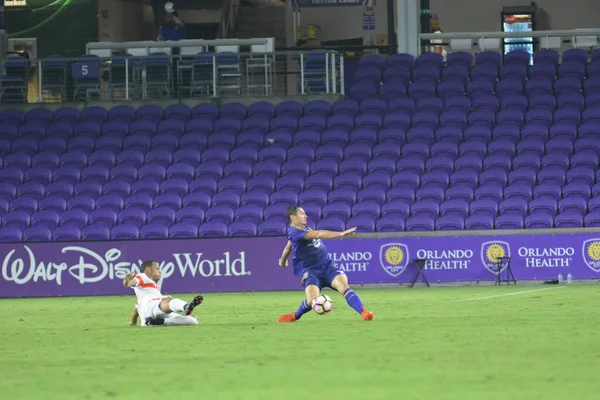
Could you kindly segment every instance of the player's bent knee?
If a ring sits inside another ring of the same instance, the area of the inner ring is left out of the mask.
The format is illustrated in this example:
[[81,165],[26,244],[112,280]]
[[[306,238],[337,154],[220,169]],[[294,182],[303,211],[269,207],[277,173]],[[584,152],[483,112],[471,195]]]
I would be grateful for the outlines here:
[[172,299],[171,297],[166,297],[161,300],[159,307],[163,312],[168,313],[172,312],[172,311],[169,304]]
[[332,287],[339,292],[342,293],[349,288],[348,280],[346,275],[342,275],[340,274],[334,279],[332,283]]

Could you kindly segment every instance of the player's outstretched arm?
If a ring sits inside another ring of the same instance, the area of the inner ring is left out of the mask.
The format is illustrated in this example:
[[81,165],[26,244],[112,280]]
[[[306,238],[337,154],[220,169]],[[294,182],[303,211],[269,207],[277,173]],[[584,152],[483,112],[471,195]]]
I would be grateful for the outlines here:
[[136,326],[139,314],[138,313],[137,306],[134,306],[132,313],[131,319],[129,323],[130,326]]
[[342,232],[337,232],[325,230],[312,230],[306,233],[305,238],[306,240],[319,239],[324,240],[340,238],[354,234],[357,228],[353,227]]
[[137,286],[137,280],[135,279],[136,273],[134,272],[130,272],[132,273],[127,274],[124,279],[123,282],[123,286],[129,288]]
[[279,261],[279,266],[284,268],[288,267],[288,259],[290,254],[292,250],[292,246],[290,241],[288,241],[284,249],[281,257]]

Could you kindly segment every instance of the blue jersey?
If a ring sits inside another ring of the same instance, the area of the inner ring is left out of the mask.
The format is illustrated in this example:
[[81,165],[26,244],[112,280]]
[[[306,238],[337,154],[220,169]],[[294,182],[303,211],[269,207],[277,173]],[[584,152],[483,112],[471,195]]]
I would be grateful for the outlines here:
[[292,243],[293,257],[293,263],[294,273],[297,277],[310,270],[324,270],[330,265],[330,261],[327,250],[325,246],[320,239],[308,240],[304,238],[310,229],[306,226],[303,230],[293,226],[288,227],[288,240]]
[[166,41],[177,41],[182,40],[187,38],[186,32],[186,26],[178,27],[176,28],[168,25],[164,25],[160,27],[160,36]]

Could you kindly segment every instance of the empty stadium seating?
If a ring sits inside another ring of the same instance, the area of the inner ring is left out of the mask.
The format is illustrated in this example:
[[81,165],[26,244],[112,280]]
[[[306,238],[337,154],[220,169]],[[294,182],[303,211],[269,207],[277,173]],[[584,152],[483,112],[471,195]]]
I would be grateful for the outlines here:
[[437,54],[423,54],[415,60],[410,55],[398,54],[385,59],[378,56],[363,57],[348,98],[332,104],[319,100],[301,104],[290,100],[276,105],[260,101],[247,107],[237,102],[219,108],[205,103],[192,107],[176,103],[164,109],[151,104],[136,109],[124,104],[108,110],[100,107],[58,109],[6,110],[0,113],[0,242],[150,239],[270,235],[285,234],[287,206],[300,203],[305,208],[312,226],[339,230],[356,225],[360,232],[600,227],[600,54],[594,53],[589,64],[587,51],[573,49],[560,55],[548,49],[536,53],[531,67],[528,53],[515,52],[506,56],[502,65],[494,53],[452,53],[445,63]]

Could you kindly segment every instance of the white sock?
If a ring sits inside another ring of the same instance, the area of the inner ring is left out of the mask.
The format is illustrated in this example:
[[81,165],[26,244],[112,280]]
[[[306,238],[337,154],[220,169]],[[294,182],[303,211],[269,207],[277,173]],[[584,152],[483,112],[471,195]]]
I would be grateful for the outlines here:
[[169,305],[170,309],[174,312],[183,312],[185,311],[184,308],[187,303],[185,301],[178,299],[172,299],[169,303]]
[[169,317],[165,319],[165,325],[168,326],[183,326],[198,325],[198,321],[195,317],[189,316],[185,316],[177,314],[169,314]]

